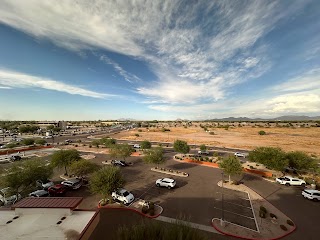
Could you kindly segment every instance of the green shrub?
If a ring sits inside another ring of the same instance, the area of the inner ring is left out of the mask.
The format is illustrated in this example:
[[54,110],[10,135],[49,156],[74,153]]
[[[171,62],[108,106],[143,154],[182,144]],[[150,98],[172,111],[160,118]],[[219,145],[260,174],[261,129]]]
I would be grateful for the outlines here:
[[141,136],[137,133],[134,135],[137,137]]
[[149,209],[148,208],[147,206],[143,206],[142,209],[142,213],[147,214]]
[[266,132],[262,130],[258,132],[260,136],[261,135],[266,135]]
[[266,218],[266,212],[260,210],[259,212],[259,216],[262,218]]
[[286,226],[282,225],[280,225],[280,228],[285,231],[287,231],[288,230]]
[[210,132],[209,134],[211,135],[215,135],[215,133],[211,131]]
[[260,211],[261,211],[265,213],[267,213],[267,209],[263,206],[260,206]]
[[142,132],[142,129],[138,129],[138,132]]
[[288,225],[293,226],[294,226],[294,223],[290,220],[288,218],[287,223]]

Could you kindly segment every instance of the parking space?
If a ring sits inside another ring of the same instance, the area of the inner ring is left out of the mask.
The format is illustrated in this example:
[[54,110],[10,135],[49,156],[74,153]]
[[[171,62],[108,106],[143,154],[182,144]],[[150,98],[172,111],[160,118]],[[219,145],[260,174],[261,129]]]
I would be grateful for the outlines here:
[[230,222],[255,231],[258,231],[256,224],[255,218],[248,194],[243,192],[228,190],[230,189],[220,189],[220,192],[216,192],[215,199],[215,207],[218,211],[215,212],[215,218],[223,218],[225,221]]

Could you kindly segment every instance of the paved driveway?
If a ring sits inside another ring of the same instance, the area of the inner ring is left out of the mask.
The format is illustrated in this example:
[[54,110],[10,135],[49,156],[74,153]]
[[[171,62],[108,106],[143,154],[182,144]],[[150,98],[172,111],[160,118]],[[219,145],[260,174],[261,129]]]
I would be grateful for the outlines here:
[[300,187],[293,187],[295,186],[288,187],[266,181],[258,177],[246,174],[244,178],[244,184],[253,189],[262,196],[288,216],[295,222],[297,226],[297,230],[293,233],[283,239],[290,239],[299,240],[303,239],[310,240],[316,240],[320,239],[320,232],[318,223],[320,211],[320,202],[315,202],[304,199],[301,194],[302,188]]

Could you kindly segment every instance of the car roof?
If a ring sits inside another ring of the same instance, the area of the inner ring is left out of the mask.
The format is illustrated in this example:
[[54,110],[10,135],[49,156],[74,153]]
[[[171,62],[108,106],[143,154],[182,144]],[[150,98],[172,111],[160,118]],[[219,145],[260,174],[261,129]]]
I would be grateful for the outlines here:
[[117,190],[119,193],[130,192],[125,189],[121,188]]
[[161,180],[168,182],[174,182],[176,180],[168,178],[164,178]]
[[82,181],[76,178],[72,178],[74,179],[69,179],[62,182],[67,182],[74,183]]
[[304,191],[311,193],[320,193],[320,191],[319,190],[309,189],[304,189]]

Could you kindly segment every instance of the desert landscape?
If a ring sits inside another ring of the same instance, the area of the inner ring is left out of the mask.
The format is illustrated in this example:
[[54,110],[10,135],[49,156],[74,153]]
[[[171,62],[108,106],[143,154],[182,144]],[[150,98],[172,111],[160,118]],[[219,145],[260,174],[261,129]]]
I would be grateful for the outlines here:
[[[185,140],[190,144],[203,144],[220,147],[231,148],[235,148],[247,150],[251,150],[257,147],[264,146],[279,147],[286,151],[303,151],[320,157],[320,127],[300,128],[270,127],[262,127],[246,126],[240,127],[232,126],[227,129],[212,127],[205,130],[199,126],[191,126],[186,128],[182,126],[177,127],[170,127],[166,129],[171,131],[164,131],[163,128],[156,127],[142,128],[122,132],[113,136],[118,139],[129,140],[144,140],[166,142],[172,142],[177,139]],[[267,135],[259,135],[259,131],[264,131]]]

